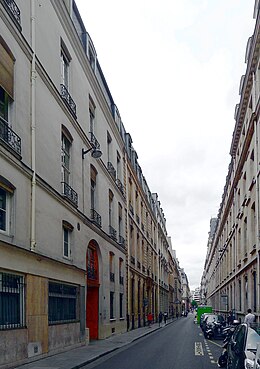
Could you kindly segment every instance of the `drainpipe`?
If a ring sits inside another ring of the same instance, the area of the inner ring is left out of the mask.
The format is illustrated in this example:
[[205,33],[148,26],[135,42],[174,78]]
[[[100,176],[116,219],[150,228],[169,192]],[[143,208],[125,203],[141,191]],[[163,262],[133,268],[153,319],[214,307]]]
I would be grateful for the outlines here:
[[31,73],[31,167],[32,171],[31,188],[31,223],[30,246],[30,250],[35,251],[36,244],[35,229],[35,225],[36,209],[35,205],[36,199],[35,201],[36,193],[36,152],[35,148],[36,144],[36,131],[35,133],[36,127],[36,75],[35,58],[36,60],[35,51],[35,41],[36,37],[35,24],[35,1],[31,0],[31,46],[33,54],[32,56]]
[[[260,158],[259,159],[258,144],[259,140],[257,126],[257,117],[254,123],[255,139],[256,158],[255,159],[255,171],[256,175],[255,179],[256,181],[256,204],[255,208],[256,212],[256,239],[257,261],[257,287],[258,285],[257,294],[257,312],[259,312],[260,304],[260,279],[259,275],[260,267],[260,221],[259,217],[260,213],[259,204],[259,195],[260,197],[259,188],[258,166],[258,165]],[[258,317],[258,322],[259,320],[259,315]]]

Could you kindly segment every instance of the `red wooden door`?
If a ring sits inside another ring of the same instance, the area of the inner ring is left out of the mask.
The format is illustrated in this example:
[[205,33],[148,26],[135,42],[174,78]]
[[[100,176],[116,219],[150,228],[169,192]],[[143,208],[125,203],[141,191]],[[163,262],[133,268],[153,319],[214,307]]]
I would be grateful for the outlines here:
[[99,339],[98,338],[98,310],[99,312],[98,305],[99,301],[98,297],[98,293],[99,291],[98,287],[92,287],[88,286],[87,293],[87,301],[86,318],[87,328],[89,328],[89,336],[91,340]]

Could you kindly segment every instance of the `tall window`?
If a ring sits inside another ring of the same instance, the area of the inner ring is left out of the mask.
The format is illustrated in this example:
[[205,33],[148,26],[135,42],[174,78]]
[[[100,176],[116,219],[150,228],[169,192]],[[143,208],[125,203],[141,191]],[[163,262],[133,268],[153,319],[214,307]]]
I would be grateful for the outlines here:
[[9,48],[0,35],[0,56],[1,54],[0,63],[0,93],[0,118],[2,118],[6,121],[8,121],[8,106],[14,97],[14,58]]
[[62,133],[62,146],[61,150],[62,168],[62,182],[69,184],[70,182],[70,159],[71,145],[71,141],[69,137],[63,132]]
[[124,266],[123,262],[124,263],[122,258],[119,258],[119,282],[122,286],[124,283],[124,277],[123,264]]
[[110,280],[111,282],[115,282],[115,278],[114,263],[114,254],[115,253],[111,252],[109,254],[109,264]]
[[0,187],[0,232],[8,233],[9,229],[9,219],[10,209],[9,211],[10,205],[10,194],[4,189]]
[[109,226],[112,226],[113,224],[113,198],[114,196],[111,190],[109,190]]
[[72,322],[78,319],[77,305],[79,304],[77,302],[79,294],[79,290],[77,286],[64,284],[60,283],[49,282],[49,293],[48,310],[49,324],[55,323]]
[[123,293],[120,293],[119,298],[120,296],[120,301],[118,302],[120,302],[119,306],[120,310],[120,318],[123,318],[123,295],[124,297]]
[[95,130],[95,105],[91,97],[89,95],[89,112],[90,128],[90,133],[94,134]]
[[96,184],[97,172],[95,168],[91,165],[91,197],[91,209],[96,209]]
[[123,230],[122,227],[123,223],[122,216],[123,211],[122,213],[122,207],[120,203],[118,203],[118,226],[119,238],[121,235],[121,237],[123,236],[122,231]]
[[114,292],[112,291],[110,291],[110,319],[114,319],[115,318],[114,311]]
[[106,161],[110,162],[111,160],[111,147],[112,139],[108,131],[107,133],[107,156],[108,160]]
[[64,44],[62,43],[60,58],[61,58],[61,84],[63,84],[66,88],[68,91],[69,87],[69,68],[70,58],[67,50]]
[[11,215],[11,211],[12,201],[13,195],[15,188],[10,182],[0,175],[0,233],[10,234]]
[[117,152],[117,178],[120,179],[121,179],[121,158],[119,152]]
[[71,224],[66,221],[63,221],[63,256],[66,258],[70,258],[71,256],[71,244],[73,227]]
[[0,272],[0,329],[7,329],[24,327],[25,323],[24,314],[24,279],[22,276]]

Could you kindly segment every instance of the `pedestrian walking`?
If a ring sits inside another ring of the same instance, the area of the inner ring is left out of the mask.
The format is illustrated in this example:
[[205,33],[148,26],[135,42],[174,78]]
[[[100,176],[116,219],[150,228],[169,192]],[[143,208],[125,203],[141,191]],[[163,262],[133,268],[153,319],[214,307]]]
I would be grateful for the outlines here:
[[167,316],[168,316],[167,312],[164,312],[164,320],[165,326],[167,321]]
[[151,312],[149,313],[148,313],[147,317],[148,323],[148,325],[150,328],[153,320],[153,316]]
[[247,311],[247,315],[246,313],[244,323],[250,324],[254,322],[255,320],[255,315],[253,314],[251,309],[248,309]]

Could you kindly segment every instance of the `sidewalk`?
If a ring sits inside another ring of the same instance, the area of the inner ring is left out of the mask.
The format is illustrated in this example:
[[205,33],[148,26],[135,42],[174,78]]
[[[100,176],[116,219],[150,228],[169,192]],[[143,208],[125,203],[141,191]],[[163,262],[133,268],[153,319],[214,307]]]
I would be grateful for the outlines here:
[[[30,363],[15,367],[15,369],[42,369],[46,368],[51,369],[77,369],[92,362],[97,359],[133,342],[138,339],[147,335],[165,326],[164,324],[159,325],[158,323],[154,323],[150,328],[148,326],[135,329],[125,333],[114,335],[106,339],[94,341],[90,342],[88,346],[83,346],[41,359]],[[167,325],[173,322],[175,320],[170,320]]]

